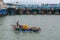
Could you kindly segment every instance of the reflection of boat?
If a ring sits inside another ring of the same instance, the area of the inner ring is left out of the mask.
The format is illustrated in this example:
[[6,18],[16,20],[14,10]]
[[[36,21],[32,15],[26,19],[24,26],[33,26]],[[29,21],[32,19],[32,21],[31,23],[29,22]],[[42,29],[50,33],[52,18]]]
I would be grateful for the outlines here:
[[[27,29],[19,28],[17,28],[16,29],[17,25],[13,25],[14,30],[17,31],[28,31],[32,32],[30,31],[34,32],[38,32],[42,29],[35,27],[31,27]],[[21,25],[21,27],[22,27],[22,26]]]

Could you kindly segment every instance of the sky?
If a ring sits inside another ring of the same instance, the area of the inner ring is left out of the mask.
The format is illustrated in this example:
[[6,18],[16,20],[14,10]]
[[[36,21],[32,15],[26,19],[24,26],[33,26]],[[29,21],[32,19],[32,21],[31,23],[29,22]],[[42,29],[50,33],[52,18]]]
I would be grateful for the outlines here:
[[4,0],[5,3],[14,3],[18,2],[20,4],[39,4],[37,5],[44,4],[48,4],[46,3],[51,4],[58,4],[59,2],[59,0]]

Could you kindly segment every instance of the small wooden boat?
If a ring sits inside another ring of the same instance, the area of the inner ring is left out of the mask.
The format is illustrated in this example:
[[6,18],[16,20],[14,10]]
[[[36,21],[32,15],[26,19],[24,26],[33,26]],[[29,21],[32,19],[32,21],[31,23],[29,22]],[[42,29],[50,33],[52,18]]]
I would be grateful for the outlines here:
[[20,25],[21,27],[18,28],[17,25],[13,25],[13,29],[16,31],[28,31],[32,32],[30,31],[34,32],[38,32],[42,29],[41,28],[33,27],[31,27],[27,29],[23,29],[22,26],[22,25]]

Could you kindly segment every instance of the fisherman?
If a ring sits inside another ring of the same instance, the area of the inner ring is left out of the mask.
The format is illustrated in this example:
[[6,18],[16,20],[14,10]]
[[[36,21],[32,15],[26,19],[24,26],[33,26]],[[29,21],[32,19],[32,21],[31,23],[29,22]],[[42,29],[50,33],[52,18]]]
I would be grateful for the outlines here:
[[19,25],[19,21],[18,20],[16,24],[17,24],[18,27]]
[[18,20],[17,22],[17,28],[20,29],[24,30],[28,30],[28,25],[19,25],[18,21],[19,22]]
[[16,30],[19,30],[20,28],[19,23],[19,19],[16,23],[17,25],[15,27]]
[[22,25],[19,25],[19,19],[17,22],[17,26],[19,26],[19,28],[22,28]]

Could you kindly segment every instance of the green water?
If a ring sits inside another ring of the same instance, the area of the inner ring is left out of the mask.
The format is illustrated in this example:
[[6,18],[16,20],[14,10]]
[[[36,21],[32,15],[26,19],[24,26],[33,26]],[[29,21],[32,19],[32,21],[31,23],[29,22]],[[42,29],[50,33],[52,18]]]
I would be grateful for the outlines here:
[[[60,15],[17,15],[13,16],[10,16],[0,17],[0,40],[60,40]],[[24,32],[26,33],[20,32],[21,33],[17,32],[14,31],[12,26],[10,25],[15,25],[17,20],[19,20],[19,24],[23,25],[24,24],[28,24],[30,28],[31,27],[33,26],[40,27],[42,29],[39,33],[35,33],[31,32],[33,33],[29,32]]]

